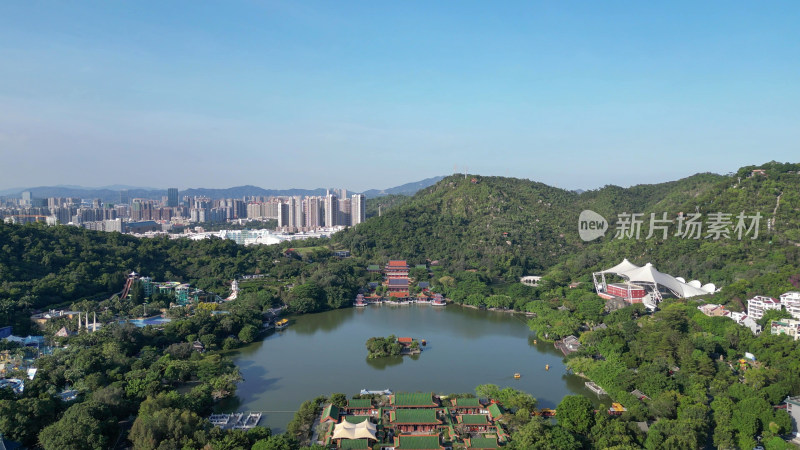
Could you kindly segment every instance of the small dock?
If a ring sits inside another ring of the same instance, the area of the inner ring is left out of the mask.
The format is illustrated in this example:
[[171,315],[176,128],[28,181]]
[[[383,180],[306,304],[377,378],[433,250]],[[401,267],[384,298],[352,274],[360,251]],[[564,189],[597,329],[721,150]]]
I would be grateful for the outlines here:
[[249,412],[247,413],[241,412],[226,414],[212,414],[209,418],[209,420],[213,425],[222,429],[235,429],[248,430],[258,425],[262,417],[262,412]]
[[607,392],[595,383],[591,381],[587,381],[589,382],[585,382],[585,386],[590,390],[596,394],[599,395],[608,395]]

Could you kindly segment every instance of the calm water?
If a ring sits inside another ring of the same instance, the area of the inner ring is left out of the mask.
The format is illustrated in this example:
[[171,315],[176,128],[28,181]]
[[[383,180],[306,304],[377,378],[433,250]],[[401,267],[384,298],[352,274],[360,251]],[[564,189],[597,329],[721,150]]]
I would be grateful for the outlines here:
[[[361,390],[430,391],[438,393],[473,392],[477,385],[487,383],[513,387],[530,393],[538,399],[540,407],[555,407],[564,395],[582,393],[597,401],[596,396],[584,387],[584,379],[566,373],[561,353],[548,343],[534,344],[524,316],[450,306],[412,305],[404,306],[372,305],[365,308],[352,308],[292,318],[289,327],[235,352],[233,358],[244,378],[237,391],[238,398],[221,406],[224,411],[266,411],[261,424],[282,432],[301,402],[340,391],[350,397]],[[391,335],[427,339],[427,345],[421,355],[368,360],[365,342],[369,337]],[[521,379],[512,378],[517,371],[522,375]]]

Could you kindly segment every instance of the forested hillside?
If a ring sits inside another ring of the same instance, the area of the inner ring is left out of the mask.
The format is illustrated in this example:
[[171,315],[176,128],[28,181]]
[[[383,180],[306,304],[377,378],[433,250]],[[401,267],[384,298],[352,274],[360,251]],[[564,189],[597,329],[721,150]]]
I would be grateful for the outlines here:
[[[652,196],[648,204],[636,205],[640,210],[602,207],[595,202],[583,202],[582,208],[593,209],[614,222],[614,215],[624,212],[643,212],[642,239],[614,239],[614,230],[610,229],[605,238],[581,246],[581,250],[565,258],[556,270],[563,270],[566,278],[582,278],[588,281],[591,270],[615,264],[625,257],[637,264],[651,262],[662,271],[689,279],[697,279],[724,287],[721,299],[742,298],[752,293],[776,295],[793,287],[789,280],[798,270],[800,260],[800,164],[769,163],[759,167],[746,167],[729,176],[696,175],[671,186],[660,195]],[[758,238],[752,239],[753,233],[739,237],[732,232],[729,238],[721,237],[716,240],[707,237],[708,228],[704,227],[699,239],[676,236],[677,226],[670,227],[670,234],[665,241],[658,235],[652,239],[645,239],[648,232],[650,213],[655,213],[658,218],[665,212],[673,218],[678,212],[703,214],[704,220],[709,220],[709,213],[730,213],[731,229],[737,224],[736,216],[743,212],[749,216],[761,214]],[[753,175],[753,169],[762,169],[766,173]]]
[[[499,177],[450,176],[379,217],[334,236],[334,241],[370,261],[380,262],[392,258],[405,258],[414,263],[437,259],[451,273],[466,269],[475,270],[489,279],[511,281],[522,275],[550,275],[561,282],[579,279],[588,281],[591,271],[615,264],[625,257],[637,264],[651,262],[664,272],[725,286],[724,298],[745,295],[759,283],[772,284],[774,289],[784,289],[800,262],[800,177],[798,164],[769,163],[762,166],[745,167],[731,175],[699,174],[678,181],[625,188],[610,186],[580,194],[525,180]],[[701,213],[705,222],[709,213],[727,213],[735,226],[737,214],[761,215],[759,236],[752,240],[753,232],[740,240],[735,234],[718,240],[707,238],[705,227],[699,239],[676,236],[677,224],[673,222],[667,239],[647,238],[651,213],[673,219],[680,213]],[[583,242],[578,235],[578,215],[585,209],[596,211],[609,220],[610,228],[604,237],[592,242]],[[643,213],[640,239],[614,239],[617,214]],[[780,283],[757,281],[764,276],[780,279]],[[764,172],[753,175],[754,169],[760,169]]]
[[[32,311],[61,305],[66,307],[81,300],[105,300],[122,290],[126,274],[133,270],[155,280],[187,282],[200,289],[227,296],[231,280],[238,275],[268,273],[282,284],[314,284],[314,288],[290,292],[278,289],[273,294],[280,297],[294,309],[304,312],[341,307],[349,303],[366,280],[364,269],[354,261],[330,258],[331,252],[322,246],[312,252],[284,254],[290,243],[280,246],[241,246],[229,240],[211,239],[197,241],[165,238],[143,239],[119,234],[92,231],[70,226],[47,227],[43,224],[13,225],[0,223],[0,326],[12,324],[16,333],[25,333],[31,326],[29,316]],[[312,246],[319,243],[315,240],[290,244]]]
[[[121,289],[126,272],[134,270],[156,279],[189,282],[199,288],[225,294],[230,280],[238,274],[275,272],[280,279],[318,280],[325,292],[311,291],[313,299],[297,303],[303,310],[342,306],[366,275],[359,271],[366,263],[381,263],[391,258],[405,258],[414,264],[438,259],[440,273],[455,275],[471,269],[471,283],[499,285],[517,280],[521,275],[544,275],[562,285],[572,280],[589,280],[590,272],[627,258],[638,265],[651,262],[662,271],[723,286],[720,300],[742,299],[753,293],[776,294],[794,287],[800,261],[800,164],[769,163],[759,167],[745,167],[730,175],[700,174],[669,183],[622,188],[610,186],[580,194],[525,180],[499,177],[451,176],[411,197],[391,199],[396,206],[358,226],[335,235],[331,240],[290,244],[350,249],[356,258],[336,270],[325,268],[328,253],[304,254],[296,264],[274,264],[288,245],[245,247],[221,240],[139,239],[114,233],[99,233],[72,227],[20,226],[0,225],[0,325],[12,322],[18,311],[44,308],[88,298],[106,298]],[[666,240],[646,238],[650,213],[675,217],[676,213],[698,211],[706,216],[711,212],[762,214],[758,238],[690,239],[670,235]],[[602,214],[612,224],[605,237],[586,243],[578,237],[577,215],[586,208]],[[645,214],[640,239],[614,239],[616,215],[633,212]],[[327,270],[337,276],[324,276]],[[753,176],[753,169],[764,171]]]
[[435,185],[421,191],[401,205],[359,226],[336,235],[332,240],[349,248],[356,254],[371,260],[384,260],[390,258],[405,258],[416,263],[422,262],[426,259],[441,260],[454,269],[480,269],[512,279],[527,271],[541,271],[553,264],[568,251],[563,238],[558,235],[565,233],[577,194],[538,183],[502,177],[476,177],[474,182],[461,176],[449,176]]

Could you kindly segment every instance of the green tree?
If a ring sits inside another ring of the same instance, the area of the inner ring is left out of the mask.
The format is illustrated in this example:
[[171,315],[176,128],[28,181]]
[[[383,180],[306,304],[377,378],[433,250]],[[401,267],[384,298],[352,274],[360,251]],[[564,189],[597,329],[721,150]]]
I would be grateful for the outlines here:
[[239,339],[245,344],[253,342],[258,336],[258,328],[253,325],[247,325],[243,326],[238,335]]
[[340,408],[344,408],[347,404],[348,403],[346,395],[342,393],[335,393],[331,395],[330,400],[331,403]]
[[44,428],[39,435],[39,442],[44,449],[92,449],[100,450],[108,448],[110,443],[110,435],[115,428],[116,424],[108,414],[107,410],[104,406],[91,402],[86,402],[73,405],[63,415],[60,420]]
[[584,396],[572,395],[568,395],[563,398],[557,407],[558,414],[557,417],[558,423],[566,430],[580,434],[587,435],[595,423],[594,412],[594,408],[590,400]]
[[194,439],[196,432],[204,429],[209,425],[206,421],[190,411],[173,408],[164,408],[142,414],[141,410],[134,423],[129,434],[129,438],[133,444],[134,449],[138,450],[151,449],[168,449],[181,448],[185,446],[198,447],[200,443]]
[[0,431],[7,438],[28,445],[33,445],[36,441],[37,435],[44,427],[55,419],[58,408],[55,400],[48,396],[42,398],[31,397],[27,398],[0,400]]
[[285,435],[277,435],[257,441],[252,447],[252,450],[297,450],[299,447],[297,441]]

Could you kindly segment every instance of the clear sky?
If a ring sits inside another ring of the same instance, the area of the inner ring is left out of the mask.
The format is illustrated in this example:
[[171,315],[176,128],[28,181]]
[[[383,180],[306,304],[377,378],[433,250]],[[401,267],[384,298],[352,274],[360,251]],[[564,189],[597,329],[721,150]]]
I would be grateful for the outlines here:
[[734,1],[569,1],[251,1],[200,1],[3,1],[0,9],[0,188],[64,184],[95,186],[118,184],[159,187],[223,187],[252,184],[267,188],[340,186],[355,190],[389,187],[469,167],[470,173],[523,177],[571,189],[667,181],[699,172],[725,172],[771,160],[800,162],[800,2]]

